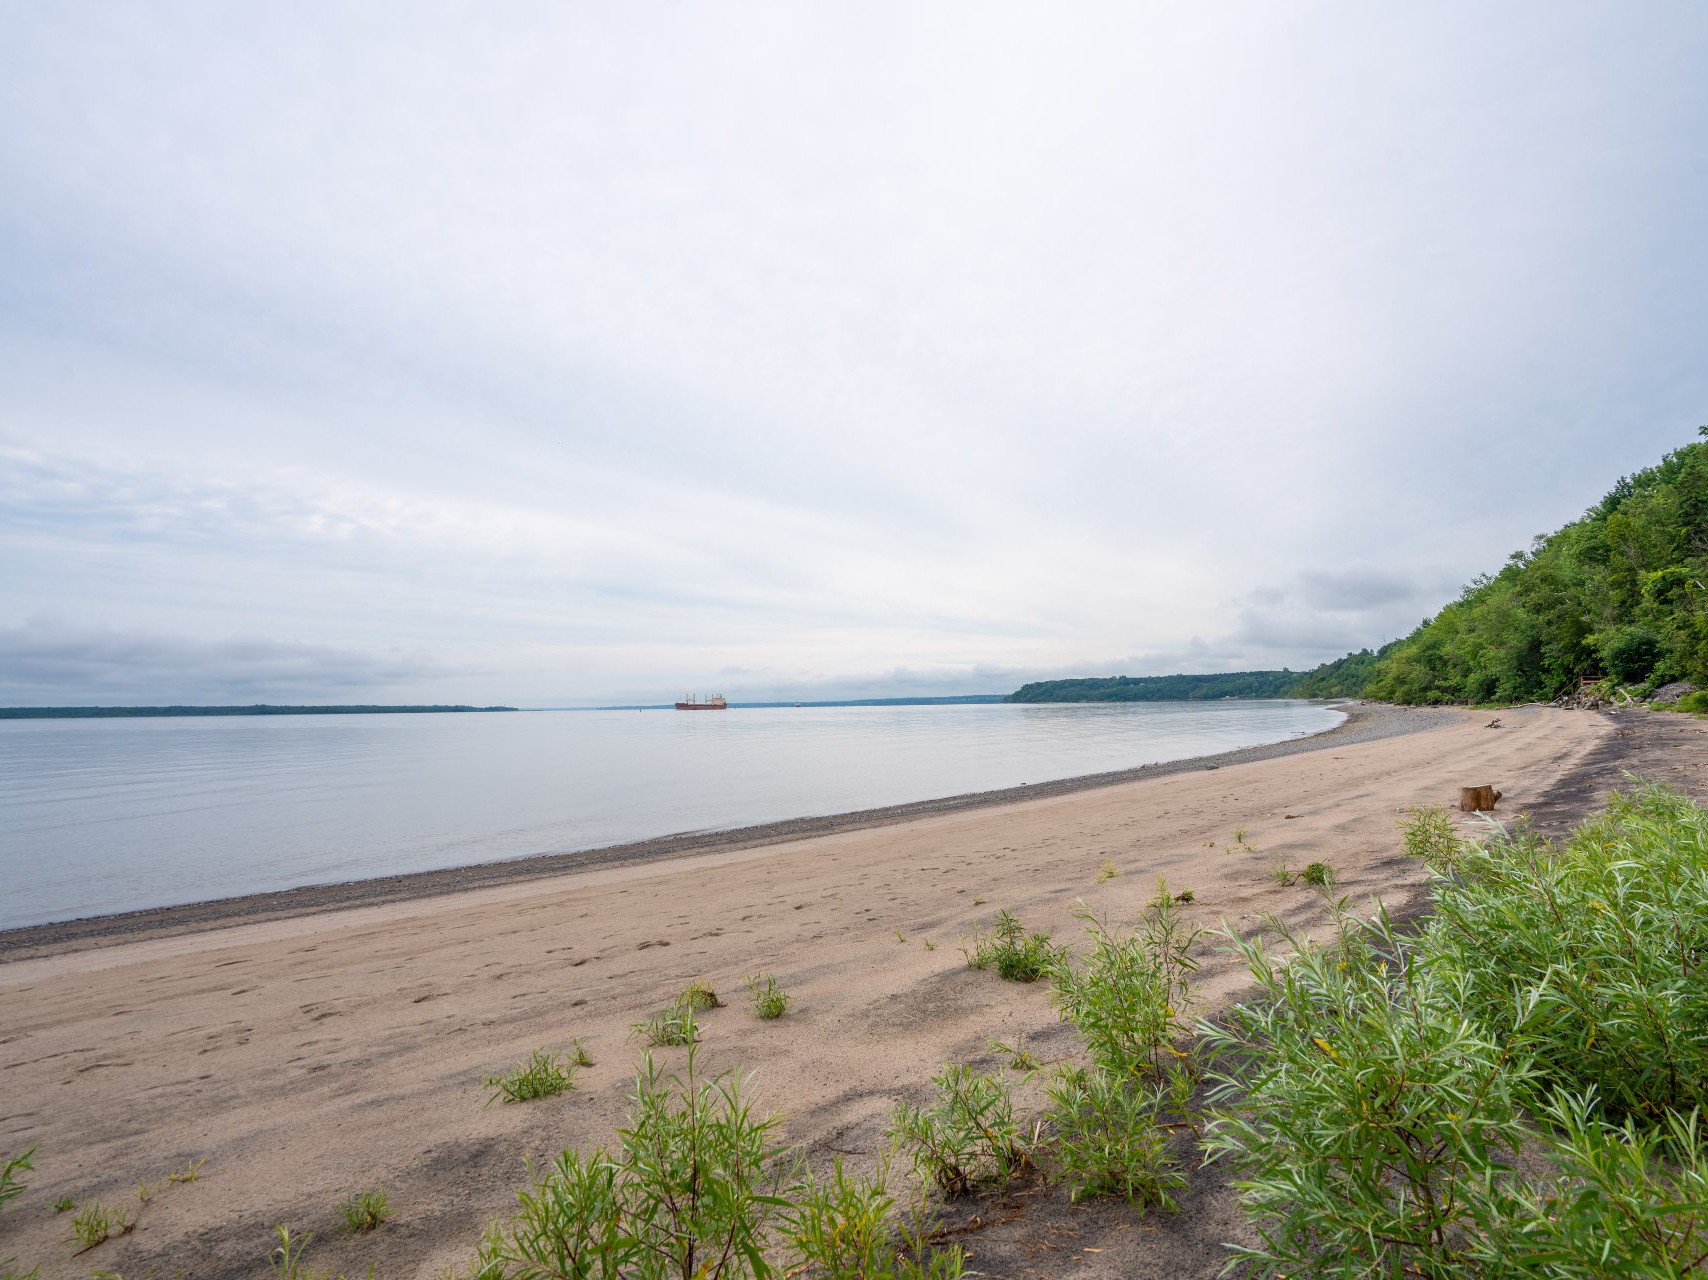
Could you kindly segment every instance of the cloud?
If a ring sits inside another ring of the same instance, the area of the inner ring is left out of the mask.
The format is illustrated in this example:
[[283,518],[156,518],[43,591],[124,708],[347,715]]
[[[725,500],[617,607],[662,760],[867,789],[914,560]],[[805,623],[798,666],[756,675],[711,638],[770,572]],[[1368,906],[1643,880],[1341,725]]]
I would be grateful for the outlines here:
[[[1092,5],[1045,17],[1027,6],[698,9],[516,5],[502,24],[471,10],[322,6],[309,24],[255,6],[215,24],[195,7],[37,6],[7,25],[0,76],[0,627],[52,615],[77,634],[281,637],[335,654],[430,653],[459,676],[457,701],[647,701],[722,678],[758,689],[915,689],[1123,665],[1137,673],[1305,663],[1405,631],[1469,580],[1687,437],[1707,399],[1708,181],[1696,139],[1708,110],[1708,24],[1685,4],[1637,20],[1613,5],[1487,7],[1454,0],[1425,8],[1292,8],[1253,22],[1210,6]],[[117,673],[67,664],[53,697],[72,702]],[[396,691],[430,697],[442,678],[423,668]],[[329,689],[364,668],[325,662]]]
[[0,630],[0,699],[8,705],[56,705],[73,691],[71,705],[336,701],[362,701],[367,694],[403,683],[441,680],[464,673],[423,655],[381,655],[247,635],[209,641],[180,636],[72,626],[51,618],[36,617],[15,628]]

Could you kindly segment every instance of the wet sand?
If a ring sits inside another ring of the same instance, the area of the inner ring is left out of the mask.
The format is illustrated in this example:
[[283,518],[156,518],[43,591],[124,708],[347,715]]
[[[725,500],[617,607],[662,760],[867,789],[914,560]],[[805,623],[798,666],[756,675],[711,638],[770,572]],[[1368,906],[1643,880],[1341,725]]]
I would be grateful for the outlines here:
[[[730,1003],[703,1016],[705,1066],[749,1070],[758,1101],[815,1160],[871,1164],[896,1101],[925,1098],[931,1074],[951,1059],[992,1064],[988,1040],[1024,1037],[1045,1060],[1073,1051],[1042,986],[1020,987],[966,968],[957,945],[1001,906],[1069,940],[1077,901],[1118,921],[1134,919],[1159,878],[1195,890],[1194,920],[1248,929],[1264,911],[1309,929],[1325,918],[1319,894],[1271,878],[1275,863],[1329,862],[1355,905],[1377,895],[1401,910],[1417,900],[1423,876],[1402,854],[1396,822],[1414,804],[1452,802],[1461,784],[1491,782],[1504,790],[1502,816],[1532,808],[1562,823],[1592,804],[1658,733],[1673,735],[1649,753],[1689,784],[1700,777],[1708,725],[1683,717],[1619,717],[1533,708],[1491,713],[1371,711],[1328,735],[1218,761],[1182,762],[1130,780],[1083,780],[901,816],[849,815],[826,834],[728,833],[729,844],[618,852],[570,870],[516,869],[495,879],[375,898],[358,885],[315,906],[216,904],[226,915],[157,920],[133,940],[114,933],[46,941],[55,953],[0,962],[0,1152],[41,1143],[32,1189],[0,1216],[0,1250],[53,1280],[105,1271],[221,1278],[265,1275],[273,1222],[319,1233],[309,1263],[389,1279],[436,1276],[467,1257],[486,1222],[512,1207],[526,1157],[607,1140],[622,1118],[638,1051],[629,1028],[702,974]],[[990,1275],[1215,1275],[1243,1225],[1226,1190],[1199,1176],[1180,1214],[1140,1218],[1121,1205],[1068,1206],[1059,1189],[1040,1185],[950,1208],[974,1267]],[[541,1046],[563,1046],[581,1036],[597,1061],[563,1097],[517,1106],[486,1106],[482,1079]],[[77,1258],[50,1206],[61,1195],[139,1208],[137,1230]],[[389,1192],[396,1217],[369,1237],[336,1234],[335,1202],[370,1187]],[[741,996],[744,977],[771,971],[795,1000],[780,1022],[758,1022]],[[1204,944],[1198,1012],[1212,1012],[1242,990],[1241,974]],[[164,1186],[138,1207],[134,1186],[206,1157],[197,1182]]]

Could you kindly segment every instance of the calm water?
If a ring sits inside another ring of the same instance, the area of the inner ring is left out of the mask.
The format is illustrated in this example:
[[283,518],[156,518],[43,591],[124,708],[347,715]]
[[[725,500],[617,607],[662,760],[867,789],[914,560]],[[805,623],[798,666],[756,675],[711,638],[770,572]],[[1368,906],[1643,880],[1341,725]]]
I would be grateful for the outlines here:
[[747,709],[718,713],[655,711],[0,722],[0,927],[614,844],[653,836],[854,810],[1118,769],[1302,736],[1339,723],[1340,713],[1300,701],[1054,706],[987,705]]

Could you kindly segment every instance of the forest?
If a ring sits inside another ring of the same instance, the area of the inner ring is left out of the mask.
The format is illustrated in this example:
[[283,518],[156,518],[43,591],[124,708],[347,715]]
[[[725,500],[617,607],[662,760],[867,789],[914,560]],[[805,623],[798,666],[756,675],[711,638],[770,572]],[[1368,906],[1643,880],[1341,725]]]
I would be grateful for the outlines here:
[[1708,442],[1674,450],[1654,466],[1622,479],[1584,516],[1512,555],[1498,572],[1478,577],[1452,602],[1406,637],[1374,653],[1364,649],[1303,675],[1293,689],[1295,696],[1363,696],[1407,704],[1508,703],[1551,700],[1586,680],[1606,679],[1643,694],[1677,679],[1708,686],[1708,461]]

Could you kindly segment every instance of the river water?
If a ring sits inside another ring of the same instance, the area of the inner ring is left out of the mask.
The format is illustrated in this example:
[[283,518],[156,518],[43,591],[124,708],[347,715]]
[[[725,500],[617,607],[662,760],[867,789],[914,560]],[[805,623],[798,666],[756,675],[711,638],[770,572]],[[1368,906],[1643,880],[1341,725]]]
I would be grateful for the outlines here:
[[844,812],[1139,766],[1294,738],[1333,727],[1342,715],[1318,704],[1280,700],[1066,705],[985,704],[882,707],[738,708],[723,712],[615,711],[0,721],[0,928],[295,887],[591,848],[664,835]]

